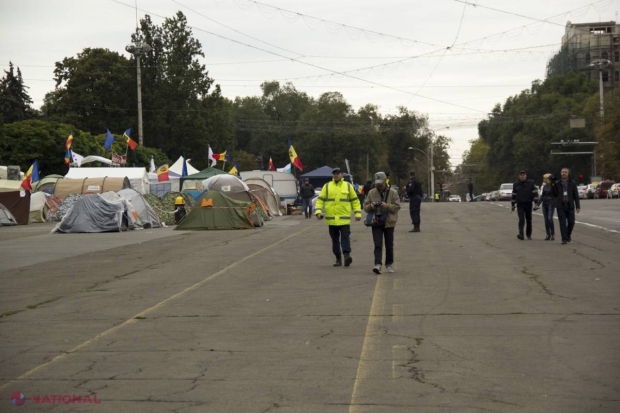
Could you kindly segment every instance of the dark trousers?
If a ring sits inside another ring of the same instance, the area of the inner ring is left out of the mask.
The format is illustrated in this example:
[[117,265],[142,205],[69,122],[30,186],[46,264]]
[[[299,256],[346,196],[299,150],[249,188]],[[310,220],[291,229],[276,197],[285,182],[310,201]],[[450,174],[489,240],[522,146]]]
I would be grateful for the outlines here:
[[383,248],[383,243],[385,239],[386,256],[385,263],[387,265],[393,264],[394,260],[394,228],[372,227],[372,232],[374,244],[374,254],[375,264],[382,264]]
[[470,190],[469,193],[470,197],[470,201],[474,202],[472,201],[474,201],[473,190]]
[[575,210],[571,208],[568,204],[562,204],[562,207],[557,208],[559,223],[560,230],[563,241],[567,241],[571,239],[571,235],[575,224]]
[[302,198],[302,209],[305,216],[308,217],[312,215],[312,198]]
[[341,258],[341,246],[342,248],[342,253],[347,254],[351,253],[350,232],[350,225],[337,226],[333,226],[329,225],[329,233],[332,240],[332,247],[333,253],[337,258]]
[[546,232],[547,235],[554,235],[554,221],[553,219],[555,208],[552,204],[547,204],[543,203],[542,209],[544,220]]
[[519,235],[523,236],[523,231],[526,223],[526,236],[531,238],[532,230],[532,203],[528,203],[526,204],[517,204],[517,209],[519,221]]
[[422,199],[420,196],[415,196],[409,200],[410,216],[415,229],[416,228],[419,229],[421,221],[420,216],[420,211]]

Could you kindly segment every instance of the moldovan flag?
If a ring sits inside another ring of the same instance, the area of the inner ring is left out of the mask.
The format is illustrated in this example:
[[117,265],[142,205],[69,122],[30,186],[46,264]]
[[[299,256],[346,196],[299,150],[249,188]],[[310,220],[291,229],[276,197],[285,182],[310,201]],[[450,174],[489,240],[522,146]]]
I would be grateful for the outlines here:
[[65,151],[70,150],[72,146],[73,137],[71,132],[68,138],[65,145]]
[[32,183],[40,181],[39,180],[38,162],[36,159],[34,162],[28,170],[26,174],[24,179],[21,184],[21,187],[28,190],[32,190]]
[[132,151],[135,150],[135,149],[138,145],[134,140],[130,138],[131,128],[128,128],[124,133],[124,137],[128,146],[130,147]]
[[270,156],[268,167],[269,170],[275,171],[276,169],[271,157]]
[[72,154],[71,150],[73,138],[73,137],[71,132],[65,144],[65,151],[64,164],[69,167],[72,161]]
[[215,161],[225,161],[227,154],[227,150],[226,150],[222,153],[213,154],[212,157]]
[[168,175],[169,168],[168,164],[164,164],[157,169],[157,174],[158,182],[169,181],[169,173]]
[[289,152],[289,156],[292,164],[297,167],[300,171],[303,171],[303,167],[301,162],[294,148],[290,139],[288,139]]
[[236,161],[234,165],[230,170],[229,173],[230,174],[237,176],[239,175],[238,163]]

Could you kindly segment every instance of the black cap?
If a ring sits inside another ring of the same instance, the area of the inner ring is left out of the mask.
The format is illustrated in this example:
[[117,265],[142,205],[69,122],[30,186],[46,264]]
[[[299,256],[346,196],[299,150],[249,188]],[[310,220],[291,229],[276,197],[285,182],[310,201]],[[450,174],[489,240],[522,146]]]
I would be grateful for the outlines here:
[[518,173],[521,174],[526,174],[528,173],[524,170],[522,170]]
[[343,172],[342,171],[340,167],[336,167],[332,170],[332,174],[337,173]]

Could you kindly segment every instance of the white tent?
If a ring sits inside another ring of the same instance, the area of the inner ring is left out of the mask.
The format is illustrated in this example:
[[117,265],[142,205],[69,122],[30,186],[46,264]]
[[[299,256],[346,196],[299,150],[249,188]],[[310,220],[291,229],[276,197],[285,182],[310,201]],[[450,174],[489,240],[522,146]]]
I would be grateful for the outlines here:
[[[169,178],[169,181],[158,182],[157,172],[149,172],[148,174],[149,184],[153,186],[153,191],[152,192],[161,197],[168,192],[180,192],[180,179],[182,174],[183,164],[183,156],[180,156],[176,162],[171,167],[170,165],[168,174]],[[191,175],[200,172],[187,161],[187,169],[188,175]],[[161,186],[163,188],[157,188]]]
[[101,167],[99,168],[70,168],[68,173],[65,176],[65,178],[77,179],[111,177],[122,178],[127,177],[129,180],[132,188],[143,194],[149,193],[149,181],[147,172],[145,168],[137,167],[134,168],[130,167],[123,168],[119,167]]
[[227,192],[249,192],[249,188],[242,180],[235,176],[230,174],[221,174],[213,176],[202,181],[202,185],[205,190],[213,190]]

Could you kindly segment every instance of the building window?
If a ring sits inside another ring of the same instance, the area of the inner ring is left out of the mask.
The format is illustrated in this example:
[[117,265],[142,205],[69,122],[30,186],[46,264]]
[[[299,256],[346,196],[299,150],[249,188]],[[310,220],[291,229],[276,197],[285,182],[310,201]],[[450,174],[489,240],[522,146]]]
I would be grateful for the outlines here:
[[615,82],[620,82],[620,71],[616,70],[615,73],[614,78]]
[[609,75],[608,71],[602,71],[602,81],[604,82],[608,82],[609,80]]
[[602,53],[602,59],[608,60],[608,54],[606,51]]
[[614,61],[616,62],[620,62],[620,51],[615,51],[614,54]]

